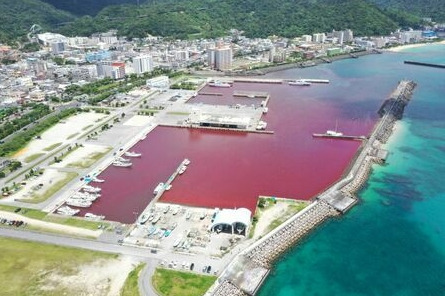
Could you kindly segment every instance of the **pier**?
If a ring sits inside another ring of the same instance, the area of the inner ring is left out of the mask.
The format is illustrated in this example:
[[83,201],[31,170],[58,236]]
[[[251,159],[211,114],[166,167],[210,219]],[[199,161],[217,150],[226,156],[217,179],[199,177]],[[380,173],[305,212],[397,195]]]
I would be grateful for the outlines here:
[[205,92],[202,92],[198,93],[199,95],[214,96],[223,96],[223,94],[221,93]]
[[247,78],[236,78],[232,81],[237,82],[251,83],[272,84],[282,84],[282,80],[274,79],[265,79]]
[[369,139],[365,140],[359,153],[354,160],[354,164],[344,178],[317,196],[312,204],[282,224],[239,254],[235,258],[224,271],[213,286],[209,290],[206,295],[216,295],[220,296],[231,295],[255,295],[268,274],[274,262],[286,251],[311,231],[328,219],[344,213],[357,203],[358,199],[355,195],[366,182],[374,163],[381,163],[385,161],[387,154],[386,150],[381,149],[381,144],[387,141],[392,132],[395,121],[402,118],[404,108],[409,101],[416,84],[412,81],[402,80],[398,85],[396,89],[384,103],[378,112],[381,117]]
[[256,98],[267,98],[269,97],[269,93],[265,92],[246,91],[235,91],[233,94],[234,97],[239,97]]
[[428,63],[423,62],[409,61],[407,60],[403,62],[406,64],[416,65],[423,66],[439,68],[445,68],[445,66],[444,64],[440,64]]

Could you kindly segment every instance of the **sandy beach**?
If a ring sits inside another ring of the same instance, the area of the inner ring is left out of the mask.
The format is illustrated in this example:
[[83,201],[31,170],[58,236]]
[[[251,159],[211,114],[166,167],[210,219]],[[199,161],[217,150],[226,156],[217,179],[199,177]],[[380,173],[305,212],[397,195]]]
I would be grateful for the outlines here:
[[393,47],[385,50],[395,52],[401,52],[407,49],[421,47],[433,44],[445,44],[445,40],[443,41],[432,43],[424,43],[410,44],[402,45],[395,47]]

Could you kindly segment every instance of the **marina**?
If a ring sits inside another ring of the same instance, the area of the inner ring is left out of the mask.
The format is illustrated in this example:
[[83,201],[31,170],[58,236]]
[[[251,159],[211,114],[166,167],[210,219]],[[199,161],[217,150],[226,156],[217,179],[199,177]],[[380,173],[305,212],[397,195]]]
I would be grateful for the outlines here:
[[386,141],[393,131],[394,122],[402,117],[404,108],[409,101],[416,84],[411,81],[402,80],[387,100],[383,104],[379,111],[381,118],[376,125],[372,134],[356,159],[347,176],[317,197],[316,201],[280,226],[239,254],[224,271],[210,291],[210,295],[254,295],[258,290],[267,275],[274,262],[286,251],[309,232],[329,218],[344,212],[352,207],[356,202],[355,194],[365,182],[370,171],[372,162],[379,162],[374,155],[375,149],[382,141]]

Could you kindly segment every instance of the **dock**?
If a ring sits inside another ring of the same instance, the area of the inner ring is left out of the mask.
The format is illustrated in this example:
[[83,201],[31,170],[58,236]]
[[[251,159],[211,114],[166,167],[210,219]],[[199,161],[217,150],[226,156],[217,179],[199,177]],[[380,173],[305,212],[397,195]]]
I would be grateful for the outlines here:
[[247,78],[236,78],[232,81],[237,82],[251,83],[272,84],[282,84],[282,80],[276,79],[265,79]]
[[239,97],[256,98],[267,98],[269,97],[269,93],[265,92],[246,91],[235,91],[233,94],[234,97]]
[[365,140],[368,138],[365,136],[361,136],[345,135],[337,136],[326,134],[321,134],[315,133],[311,135],[315,138],[333,139],[344,140]]
[[[322,84],[329,84],[330,82],[330,80],[326,79],[320,79],[304,78],[299,78],[298,80],[306,81],[307,82],[317,84],[317,83]],[[288,82],[295,81],[292,79],[286,79],[282,81]]]
[[214,96],[223,96],[223,94],[221,93],[205,92],[202,92],[198,93],[199,95]]
[[445,64],[441,64],[429,63],[413,61],[411,61],[407,60],[403,62],[406,64],[416,65],[423,66],[439,68],[445,68]]

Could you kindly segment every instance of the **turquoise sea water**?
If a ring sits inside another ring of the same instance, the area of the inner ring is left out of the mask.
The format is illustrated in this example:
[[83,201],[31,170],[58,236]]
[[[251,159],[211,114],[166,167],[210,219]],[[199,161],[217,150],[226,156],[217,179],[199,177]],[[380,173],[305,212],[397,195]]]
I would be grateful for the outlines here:
[[445,45],[432,45],[397,53],[389,53],[342,61],[312,69],[302,75],[299,69],[272,74],[276,77],[315,76],[335,76],[350,82],[374,84],[377,95],[382,95],[394,88],[398,80],[406,78],[415,80],[418,84],[411,102],[406,110],[404,119],[397,124],[396,131],[387,146],[390,153],[386,166],[375,166],[366,187],[359,194],[361,203],[344,216],[326,223],[288,253],[278,262],[258,294],[262,296],[317,295],[445,295],[445,70],[402,64],[405,59],[445,64]]

